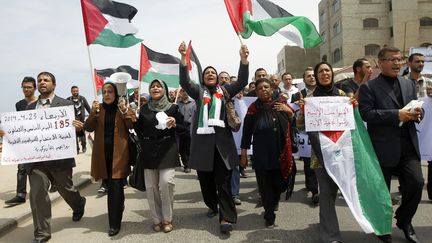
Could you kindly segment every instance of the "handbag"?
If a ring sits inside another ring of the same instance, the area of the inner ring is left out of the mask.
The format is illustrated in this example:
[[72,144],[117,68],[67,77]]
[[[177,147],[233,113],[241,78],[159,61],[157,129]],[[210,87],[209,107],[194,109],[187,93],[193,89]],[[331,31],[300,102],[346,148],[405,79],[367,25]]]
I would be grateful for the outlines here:
[[135,165],[139,155],[141,151],[141,146],[139,142],[139,138],[138,137],[133,129],[130,129],[128,132],[128,142],[129,160],[129,164],[130,166],[134,166]]
[[142,163],[138,161],[133,167],[133,168],[129,177],[129,185],[134,188],[141,191],[146,191],[145,180],[144,172],[144,168],[142,167]]
[[227,91],[224,87],[220,87],[223,91],[224,98],[225,102],[226,114],[228,124],[233,132],[238,132],[240,129],[241,124],[241,120],[236,110],[233,102]]

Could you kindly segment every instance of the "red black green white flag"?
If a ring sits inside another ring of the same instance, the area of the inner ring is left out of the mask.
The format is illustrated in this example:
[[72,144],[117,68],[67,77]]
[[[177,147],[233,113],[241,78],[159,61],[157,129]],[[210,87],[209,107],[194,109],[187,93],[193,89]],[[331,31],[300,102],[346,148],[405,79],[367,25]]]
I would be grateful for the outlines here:
[[319,45],[321,42],[321,37],[313,23],[307,18],[303,16],[294,16],[279,6],[268,0],[224,0],[227,10],[235,31],[245,39],[249,38],[253,32],[262,36],[271,36],[277,32],[286,38],[287,38],[289,45],[295,45],[304,48],[310,48]]
[[87,45],[96,44],[112,47],[126,48],[141,42],[143,39],[136,38],[135,35],[139,30],[131,23],[132,18],[136,15],[137,9],[130,5],[108,0],[81,0],[81,5],[85,32]]

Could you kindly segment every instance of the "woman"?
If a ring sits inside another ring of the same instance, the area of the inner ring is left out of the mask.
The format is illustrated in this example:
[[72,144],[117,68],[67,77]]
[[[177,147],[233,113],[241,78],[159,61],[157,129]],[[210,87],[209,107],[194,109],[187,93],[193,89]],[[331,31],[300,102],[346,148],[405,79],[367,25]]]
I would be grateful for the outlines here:
[[[272,82],[266,78],[261,78],[256,81],[256,92],[258,99],[250,105],[244,120],[241,147],[242,148],[240,166],[247,167],[247,151],[250,147],[253,135],[253,161],[252,166],[255,171],[258,187],[261,197],[263,206],[265,211],[264,216],[266,227],[274,227],[275,217],[275,208],[279,201],[280,195],[285,189],[287,183],[283,176],[279,162],[279,156],[284,151],[287,131],[290,127],[290,122],[293,116],[293,110],[286,105],[286,100],[282,98],[276,101],[272,99],[273,91]],[[288,155],[290,159],[293,155]]]
[[138,120],[135,129],[142,143],[142,151],[140,155],[139,163],[143,163],[146,189],[149,206],[153,223],[153,230],[157,232],[162,230],[166,233],[171,232],[173,228],[172,222],[174,195],[174,184],[175,167],[181,166],[180,164],[176,142],[175,135],[176,130],[184,129],[183,122],[183,117],[176,106],[169,101],[167,84],[160,80],[156,79],[151,82],[149,89],[150,98],[147,104],[143,105],[140,111]]
[[[341,242],[341,238],[335,206],[335,202],[337,194],[338,187],[325,170],[319,139],[319,132],[308,132],[309,138],[311,142],[312,149],[311,160],[311,166],[315,171],[318,182],[320,194],[319,200],[320,210],[320,237],[323,242],[334,243]],[[316,89],[307,97],[336,96],[345,96],[344,92],[336,87],[333,80],[334,74],[331,65],[325,62],[319,62],[314,69],[314,76],[316,81]],[[299,129],[304,129],[304,110],[300,109],[299,116],[297,120],[297,125]],[[299,102],[300,107],[304,107],[304,101],[302,97]],[[352,103],[356,102],[354,98],[350,98]]]
[[131,109],[128,109],[123,98],[119,103],[119,98],[116,85],[109,82],[102,87],[103,102],[101,106],[97,101],[93,101],[92,110],[84,125],[87,132],[94,132],[94,142],[92,155],[91,174],[95,180],[106,179],[108,195],[107,200],[108,206],[109,228],[108,235],[111,236],[117,235],[121,227],[121,223],[124,207],[124,196],[123,181],[130,173],[128,145],[128,129],[133,128],[133,124],[136,120],[136,117]]
[[[230,184],[231,180],[232,170],[238,166],[239,161],[232,133],[225,116],[225,106],[223,93],[218,83],[218,77],[216,69],[210,66],[204,69],[202,77],[202,83],[198,84],[190,81],[186,58],[186,46],[183,41],[178,48],[181,55],[180,74],[180,85],[196,102],[195,118],[191,128],[192,132],[191,141],[190,167],[197,170],[198,177],[205,204],[209,207],[208,217],[214,217],[219,212],[220,232],[227,233],[232,230],[232,223],[236,223],[237,219],[237,212],[232,197]],[[241,62],[238,77],[238,81],[231,84],[225,84],[224,87],[227,91],[230,97],[233,97],[247,85],[248,73],[248,62],[247,58],[249,54],[247,47],[243,45],[240,51]]]

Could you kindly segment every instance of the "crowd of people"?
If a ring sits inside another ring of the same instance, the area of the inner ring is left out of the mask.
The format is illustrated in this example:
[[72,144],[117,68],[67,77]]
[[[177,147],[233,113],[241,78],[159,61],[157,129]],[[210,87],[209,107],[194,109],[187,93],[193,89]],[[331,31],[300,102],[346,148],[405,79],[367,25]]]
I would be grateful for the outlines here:
[[[382,174],[389,191],[392,176],[397,176],[400,184],[401,204],[395,212],[396,226],[401,229],[409,242],[420,242],[415,232],[412,221],[421,199],[424,182],[420,164],[421,159],[415,123],[419,123],[425,114],[421,107],[410,110],[403,109],[411,100],[432,96],[432,81],[420,75],[424,65],[424,56],[418,53],[412,54],[408,59],[410,73],[405,77],[399,75],[402,61],[401,52],[395,47],[385,47],[378,53],[378,63],[381,73],[371,80],[372,68],[368,60],[363,58],[356,60],[353,65],[354,78],[336,84],[332,66],[326,62],[319,62],[314,68],[306,67],[303,74],[304,89],[299,90],[292,82],[294,75],[288,72],[281,75],[268,75],[263,67],[256,70],[252,82],[248,83],[249,71],[249,50],[245,45],[241,45],[238,75],[234,77],[223,71],[219,73],[212,65],[203,69],[201,83],[192,82],[189,77],[186,55],[187,47],[183,41],[178,48],[181,59],[179,67],[180,89],[176,92],[170,92],[164,80],[155,79],[149,85],[148,96],[141,102],[137,102],[140,97],[137,91],[127,100],[119,95],[115,84],[107,81],[102,88],[102,102],[94,101],[90,108],[85,98],[79,95],[79,88],[74,85],[71,89],[72,96],[65,100],[55,95],[56,79],[52,73],[41,72],[36,79],[25,77],[21,84],[25,98],[16,104],[16,111],[74,105],[76,120],[72,122],[77,134],[77,153],[80,141],[83,154],[87,151],[85,131],[94,133],[91,161],[91,176],[96,180],[103,180],[103,187],[107,193],[108,235],[113,236],[119,233],[124,209],[124,184],[131,171],[131,160],[142,165],[153,231],[169,233],[173,230],[175,168],[182,166],[185,173],[196,170],[204,203],[208,208],[207,217],[219,217],[218,226],[221,233],[226,234],[232,231],[237,219],[236,205],[240,205],[240,176],[247,176],[243,170],[251,163],[256,176],[257,187],[264,210],[264,226],[274,228],[281,193],[286,192],[286,199],[290,198],[293,190],[297,169],[294,157],[293,126],[309,138],[312,147],[311,154],[301,156],[304,166],[306,189],[311,192],[311,202],[319,207],[320,241],[328,243],[342,242],[335,206],[338,186],[326,171],[322,155],[326,148],[321,146],[318,138],[319,132],[305,132],[304,107],[308,103],[305,98],[318,97],[349,96],[352,105],[357,106],[366,125],[381,168]],[[26,175],[30,182],[30,201],[34,226],[34,242],[47,242],[51,237],[51,204],[48,193],[50,185],[54,185],[73,211],[72,220],[79,221],[84,215],[86,200],[72,184],[72,169],[75,165],[74,158],[18,165],[16,196],[5,203],[13,206],[26,201]],[[234,101],[246,97],[257,97],[248,108],[243,123],[241,153],[237,152],[231,127],[228,122],[225,96]],[[137,135],[141,149],[137,157],[130,153],[130,135],[132,131]],[[427,196],[432,200],[432,161],[428,162]],[[392,242],[391,234],[376,235],[382,242]],[[247,151],[252,144],[252,155],[248,156]],[[35,96],[36,87],[41,95]],[[85,110],[90,114],[85,120]],[[1,137],[6,133],[0,129]],[[131,105],[140,103],[140,107]]]

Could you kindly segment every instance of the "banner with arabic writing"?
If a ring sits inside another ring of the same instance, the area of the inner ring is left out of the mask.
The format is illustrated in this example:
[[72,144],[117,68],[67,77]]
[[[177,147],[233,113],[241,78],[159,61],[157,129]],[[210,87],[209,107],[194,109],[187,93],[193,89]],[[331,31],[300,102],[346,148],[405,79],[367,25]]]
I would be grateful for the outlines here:
[[62,159],[75,157],[77,153],[75,128],[72,125],[72,121],[75,119],[73,106],[58,107],[25,111],[4,113],[0,114],[1,123],[0,128],[6,132],[3,138],[3,149],[1,159],[1,165],[9,165]]
[[306,132],[319,131],[339,131],[350,130],[355,129],[355,125],[353,109],[352,105],[348,97],[341,97],[329,96],[327,97],[311,97],[305,98],[305,104],[304,108]]

